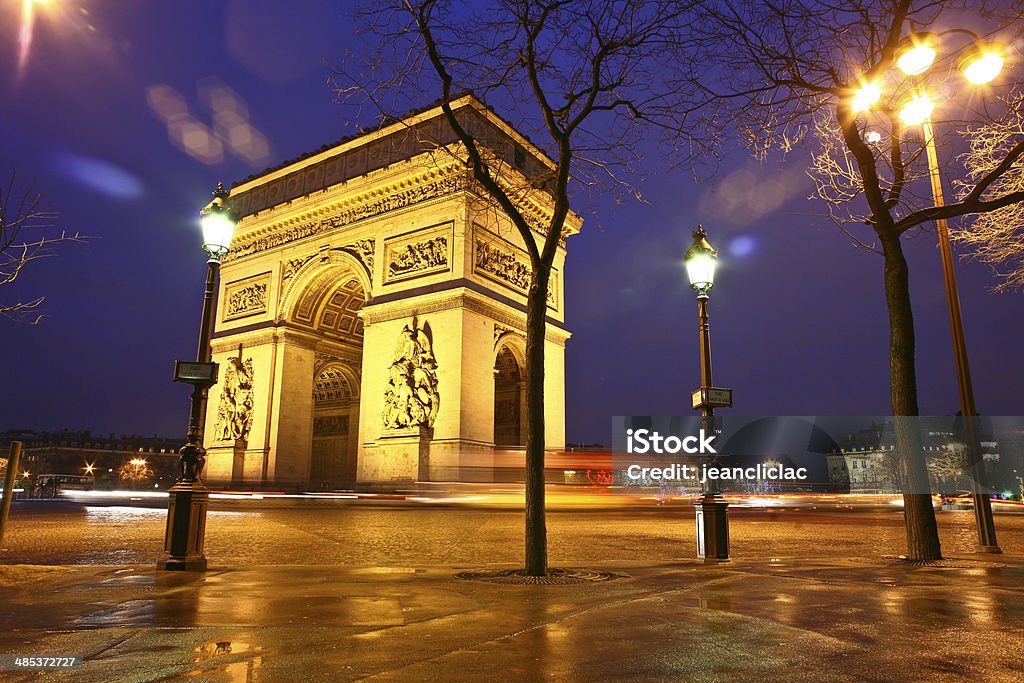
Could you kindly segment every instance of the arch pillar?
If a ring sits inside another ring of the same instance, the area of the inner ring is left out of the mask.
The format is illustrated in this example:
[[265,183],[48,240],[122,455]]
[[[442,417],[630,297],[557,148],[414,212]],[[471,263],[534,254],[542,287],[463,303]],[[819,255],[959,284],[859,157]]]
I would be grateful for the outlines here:
[[[240,348],[224,348],[224,343],[215,347],[213,360],[221,366],[221,380],[211,391],[206,424],[207,462],[204,478],[214,487],[275,488],[306,488],[309,483],[309,464],[312,439],[313,400],[311,386],[315,360],[315,342],[302,332],[278,328],[269,335],[253,336],[240,342]],[[230,389],[225,370],[239,357],[251,362],[254,376],[250,428],[242,439],[222,438],[224,430],[217,409],[223,392]]]

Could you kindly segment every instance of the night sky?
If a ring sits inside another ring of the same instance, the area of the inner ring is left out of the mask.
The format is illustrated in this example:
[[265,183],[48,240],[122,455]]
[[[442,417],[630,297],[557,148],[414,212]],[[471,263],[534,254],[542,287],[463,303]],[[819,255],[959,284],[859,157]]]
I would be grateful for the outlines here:
[[[188,387],[170,382],[173,359],[194,356],[205,264],[195,215],[219,179],[227,184],[357,131],[349,110],[337,103],[327,83],[330,65],[366,49],[337,3],[318,0],[289,3],[268,0],[144,3],[55,0],[37,6],[31,50],[19,75],[18,36],[21,2],[0,5],[0,177],[17,171],[20,188],[33,184],[66,229],[95,237],[84,244],[64,244],[58,257],[35,263],[0,299],[46,295],[46,317],[37,327],[1,320],[3,356],[0,428],[49,430],[65,428],[175,436],[185,432]],[[569,240],[565,276],[567,327],[574,333],[567,348],[567,440],[608,442],[613,414],[686,414],[698,380],[696,306],[680,260],[698,221],[721,250],[718,282],[711,295],[711,317],[716,385],[734,387],[736,415],[880,415],[889,412],[888,343],[880,257],[857,249],[825,218],[823,205],[805,199],[813,187],[804,173],[805,157],[795,153],[782,165],[761,166],[737,154],[712,179],[698,185],[685,170],[663,171],[641,187],[648,204],[601,201],[576,208],[588,218],[581,234]],[[992,276],[981,264],[959,263],[960,290],[978,407],[984,415],[1024,415],[1024,372],[1021,362],[1022,294],[991,295]],[[907,242],[916,319],[921,413],[948,414],[958,409],[946,308],[934,233]],[[225,145],[209,135],[226,106],[247,135],[235,145]]]

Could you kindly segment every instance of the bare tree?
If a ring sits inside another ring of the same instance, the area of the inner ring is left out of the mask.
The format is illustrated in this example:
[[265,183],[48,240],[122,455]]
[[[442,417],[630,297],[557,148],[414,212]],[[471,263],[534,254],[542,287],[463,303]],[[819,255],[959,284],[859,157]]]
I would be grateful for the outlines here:
[[[0,185],[0,285],[12,285],[30,262],[55,254],[55,247],[59,242],[83,240],[79,234],[70,234],[64,231],[55,231],[56,214],[40,208],[41,195],[30,189],[19,194],[15,188],[16,176],[13,172],[5,188]],[[40,309],[45,297],[40,296],[33,298],[14,297],[11,301],[0,302],[0,314],[17,321],[36,324],[44,317]]]
[[[816,198],[823,200],[835,222],[859,245],[881,255],[888,313],[892,411],[896,419],[896,444],[904,498],[909,560],[937,560],[941,553],[917,422],[899,417],[918,415],[914,326],[903,240],[940,218],[987,214],[1024,201],[1024,189],[1009,182],[1024,150],[1024,141],[1006,139],[974,173],[956,201],[940,207],[933,202],[925,184],[914,181],[924,174],[921,134],[918,127],[905,127],[895,105],[924,83],[904,77],[895,67],[899,51],[912,31],[932,31],[941,36],[960,21],[978,22],[979,3],[854,0],[842,3],[811,0],[732,0],[700,3],[693,32],[681,44],[675,60],[681,64],[679,86],[693,95],[687,111],[723,137],[737,137],[762,158],[774,150],[785,153],[806,142],[815,152],[811,174],[817,184]],[[857,95],[866,84],[888,93],[867,114],[860,111]],[[948,74],[958,55],[948,53],[932,69]],[[989,14],[988,36],[1006,27]],[[975,111],[969,117],[987,117],[986,111]]]
[[[951,228],[951,238],[969,248],[971,257],[992,266],[1001,281],[994,287],[994,291],[1007,291],[1024,287],[1024,215],[1018,206],[1011,205],[972,217]],[[1017,91],[1005,99],[1006,107],[1002,115],[982,125],[970,127],[964,132],[970,144],[969,151],[961,157],[967,172],[966,180],[957,182],[961,197],[969,194],[977,182],[998,170],[1001,163],[1024,138],[1024,93]],[[996,177],[982,196],[987,199],[1006,194],[1024,191],[1024,163],[1019,159]]]
[[968,465],[966,453],[966,448],[965,444],[952,442],[946,444],[940,451],[930,454],[927,460],[927,468],[939,492],[945,494],[951,487],[954,492],[960,484]]
[[154,470],[144,458],[132,458],[131,460],[124,462],[117,472],[118,479],[124,482],[128,482],[133,491],[137,485],[147,483],[152,479],[155,474]]
[[[338,72],[338,93],[389,118],[413,101],[440,98],[440,106],[459,143],[443,148],[468,170],[481,197],[510,221],[524,242],[532,268],[527,303],[526,366],[526,409],[528,428],[526,451],[526,573],[537,576],[547,573],[547,554],[544,497],[545,418],[543,385],[546,300],[556,251],[563,238],[571,201],[597,189],[634,195],[640,157],[636,143],[647,127],[672,126],[679,95],[664,86],[662,58],[686,19],[686,3],[663,0],[498,0],[487,2],[447,2],[443,0],[395,0],[382,8],[378,2],[362,16],[382,48],[361,73]],[[496,106],[549,157],[548,162],[513,173],[490,145],[461,120],[450,104],[467,88],[491,106]],[[540,225],[525,201],[543,191],[549,210]]]

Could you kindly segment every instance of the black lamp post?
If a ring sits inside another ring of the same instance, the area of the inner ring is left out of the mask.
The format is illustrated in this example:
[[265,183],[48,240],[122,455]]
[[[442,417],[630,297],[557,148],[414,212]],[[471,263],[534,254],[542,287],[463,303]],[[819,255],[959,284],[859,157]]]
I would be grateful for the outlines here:
[[[907,76],[913,78],[912,97],[903,104],[899,114],[905,126],[920,126],[925,147],[934,202],[939,208],[945,204],[932,119],[934,103],[919,79],[933,67],[943,37],[953,34],[966,34],[973,42],[959,61],[958,67],[965,80],[974,85],[984,85],[996,79],[1002,71],[1008,47],[1004,44],[984,41],[972,31],[954,28],[938,33],[914,33],[904,39],[897,51],[897,67]],[[954,263],[946,218],[936,218],[936,223],[951,332],[961,415],[963,419],[963,434],[967,448],[967,464],[971,479],[979,552],[1001,553],[997,540],[990,498],[983,482],[984,466],[980,443],[980,431],[970,370]],[[882,97],[882,91],[878,83],[867,83],[855,94],[852,104],[854,111],[870,111]]]
[[[963,433],[967,448],[967,469],[970,473],[979,552],[1001,553],[996,534],[990,496],[985,490],[983,456],[981,452],[979,425],[968,357],[952,251],[946,218],[937,218],[936,222],[951,331],[961,414],[963,418]],[[976,86],[992,82],[1002,71],[1006,46],[996,43],[984,42],[973,32],[961,29],[952,29],[944,33],[963,33],[973,38],[974,44],[959,62],[960,71],[968,82]],[[945,204],[931,115],[932,103],[919,83],[915,83],[916,96],[900,114],[908,125],[921,124],[925,144],[934,203],[941,207]],[[898,66],[907,76],[918,77],[930,68],[936,55],[938,35],[922,34],[909,37],[899,55]]]
[[[684,255],[684,259],[691,288],[697,291],[701,371],[701,386],[692,396],[693,408],[701,410],[701,429],[708,435],[715,435],[714,407],[732,407],[731,389],[717,388],[713,386],[708,306],[710,290],[713,286],[718,251],[707,240],[707,233],[701,225],[693,234],[694,241]],[[725,562],[729,560],[728,504],[721,494],[717,478],[709,478],[709,483],[700,499],[696,504],[697,556],[706,563]]]
[[203,249],[209,254],[207,275],[197,354],[195,363],[176,361],[174,380],[193,384],[186,444],[179,450],[180,473],[176,483],[170,490],[164,555],[157,565],[159,569],[186,571],[205,571],[207,564],[204,549],[205,530],[209,493],[201,478],[206,452],[203,446],[203,430],[205,424],[208,390],[217,380],[217,365],[210,361],[215,296],[221,258],[227,253],[238,217],[228,204],[228,192],[219,183],[213,200],[200,211],[200,219],[204,240]]

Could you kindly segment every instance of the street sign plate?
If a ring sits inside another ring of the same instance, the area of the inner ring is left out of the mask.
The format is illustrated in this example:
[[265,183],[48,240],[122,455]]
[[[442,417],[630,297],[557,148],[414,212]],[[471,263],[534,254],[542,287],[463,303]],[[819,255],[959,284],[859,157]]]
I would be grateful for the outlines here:
[[177,360],[179,361],[175,361],[174,381],[197,384],[208,384],[212,385],[217,382],[218,374],[218,363],[201,363]]
[[732,390],[725,388],[707,388],[706,402],[712,406],[721,407],[732,407]]
[[706,407],[732,407],[732,390],[727,388],[705,387],[695,390],[692,394],[692,407],[695,409]]

